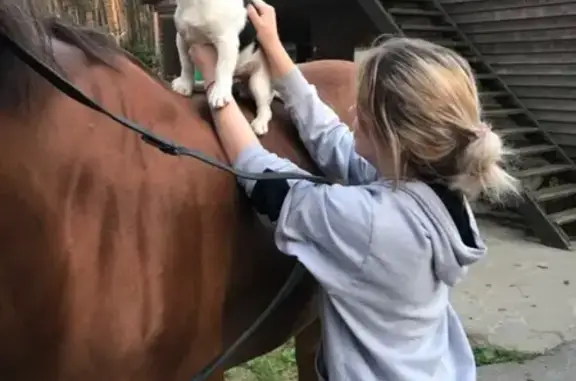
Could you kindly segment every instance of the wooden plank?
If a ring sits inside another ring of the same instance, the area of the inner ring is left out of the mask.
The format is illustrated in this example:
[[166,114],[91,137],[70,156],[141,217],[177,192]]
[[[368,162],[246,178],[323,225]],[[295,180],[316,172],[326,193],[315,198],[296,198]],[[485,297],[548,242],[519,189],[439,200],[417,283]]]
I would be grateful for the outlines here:
[[564,184],[558,186],[546,188],[541,189],[534,193],[534,195],[538,201],[543,202],[572,196],[576,194],[576,185],[572,184]]
[[471,13],[486,11],[506,10],[513,9],[519,9],[531,7],[540,7],[557,4],[571,4],[576,3],[574,0],[524,0],[520,1],[516,0],[479,0],[475,1],[443,1],[446,10],[452,15]]
[[574,16],[562,15],[550,16],[538,18],[537,20],[531,19],[504,20],[486,21],[481,23],[467,24],[460,24],[461,29],[465,32],[473,34],[482,33],[522,30],[545,30],[551,28],[569,28],[574,27]]
[[574,126],[572,123],[554,122],[544,122],[541,126],[547,130],[553,131],[559,133],[568,133],[573,130]]
[[557,16],[576,15],[576,3],[572,3],[570,4],[563,4],[532,8],[528,7],[517,9],[512,9],[480,12],[468,13],[470,14],[453,15],[453,20],[459,24],[481,23],[483,22],[508,20],[531,19],[536,19],[544,17]]
[[513,137],[519,135],[532,134],[536,133],[540,133],[540,130],[536,127],[506,127],[508,128],[497,129],[496,132],[502,137]]
[[520,179],[525,178],[536,176],[549,175],[571,170],[573,166],[566,164],[550,164],[544,166],[525,169],[513,172],[513,175]]
[[[474,43],[494,43],[517,42],[559,40],[572,39],[576,40],[576,25],[571,26],[573,27],[559,28],[549,28],[545,30],[533,30],[511,31],[507,33],[498,32],[478,34],[470,34],[469,37]],[[574,24],[576,24],[576,17],[575,16]]]
[[511,154],[517,156],[526,156],[537,155],[548,152],[552,152],[556,150],[556,146],[549,144],[541,144],[539,145],[528,145],[523,147],[519,147],[511,148],[510,151]]
[[576,88],[576,77],[569,77],[560,75],[556,76],[526,76],[502,75],[503,80],[510,86],[525,87],[564,87],[573,89]]
[[[569,123],[562,123],[546,122],[542,123],[542,127],[547,131],[556,135],[557,136],[561,136],[564,138],[571,136],[570,140],[571,139],[576,139],[576,125]],[[565,143],[562,139],[557,142]],[[576,144],[572,144],[575,145],[576,147]]]
[[567,52],[576,53],[576,44],[571,40],[557,40],[555,41],[520,42],[515,42],[495,44],[485,44],[477,43],[475,44],[483,54],[523,54],[546,53],[563,53]]
[[567,224],[576,221],[576,208],[572,208],[574,209],[568,209],[555,213],[549,215],[549,218],[558,224],[561,225]]
[[531,110],[547,110],[552,111],[571,112],[576,114],[576,99],[552,99],[530,98],[526,98],[528,99],[523,99],[523,103]]
[[576,129],[576,113],[574,112],[545,111],[535,110],[531,110],[535,116],[539,121],[546,122],[560,122],[569,123],[573,124]]
[[553,87],[548,87],[536,86],[532,87],[528,86],[524,87],[519,87],[511,86],[511,90],[522,100],[533,99],[540,99],[544,101],[548,99],[568,100],[572,100],[576,99],[576,88],[562,87],[563,86]]
[[483,1],[485,0],[439,0],[440,3],[444,5],[456,4],[463,3],[471,3]]
[[576,158],[576,145],[574,146],[563,146],[564,149],[567,154],[572,158]]
[[413,7],[406,7],[404,4],[400,7],[388,8],[388,12],[394,16],[409,16],[432,17],[441,17],[442,13],[438,11],[434,10],[430,10]]
[[499,75],[553,75],[572,76],[576,76],[576,65],[570,64],[544,65],[523,65],[519,64],[517,65],[496,65],[494,68]]
[[576,55],[573,53],[539,53],[535,52],[530,54],[509,54],[491,55],[486,57],[489,63],[498,66],[498,65],[515,64],[531,65],[559,64],[570,65],[572,66],[576,64]]

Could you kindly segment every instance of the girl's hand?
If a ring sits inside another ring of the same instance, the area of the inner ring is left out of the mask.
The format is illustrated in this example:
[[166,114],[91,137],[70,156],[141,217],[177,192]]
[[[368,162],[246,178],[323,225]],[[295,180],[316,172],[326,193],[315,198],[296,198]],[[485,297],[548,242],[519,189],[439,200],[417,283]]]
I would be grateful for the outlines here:
[[215,78],[215,70],[217,59],[217,53],[215,49],[212,45],[206,44],[192,44],[190,48],[189,52],[196,68],[199,70],[203,77],[205,86],[210,86],[214,82]]
[[256,30],[258,39],[264,50],[269,50],[279,44],[281,45],[277,27],[276,14],[274,8],[262,0],[252,0],[253,4],[250,4],[247,8],[248,17]]

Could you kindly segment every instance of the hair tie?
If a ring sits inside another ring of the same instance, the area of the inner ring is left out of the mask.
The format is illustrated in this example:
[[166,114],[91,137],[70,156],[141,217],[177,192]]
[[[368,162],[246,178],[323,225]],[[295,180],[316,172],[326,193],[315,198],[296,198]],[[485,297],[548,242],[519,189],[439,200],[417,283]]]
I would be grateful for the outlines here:
[[488,124],[484,123],[480,123],[477,130],[476,135],[478,139],[485,137],[491,130],[490,126]]

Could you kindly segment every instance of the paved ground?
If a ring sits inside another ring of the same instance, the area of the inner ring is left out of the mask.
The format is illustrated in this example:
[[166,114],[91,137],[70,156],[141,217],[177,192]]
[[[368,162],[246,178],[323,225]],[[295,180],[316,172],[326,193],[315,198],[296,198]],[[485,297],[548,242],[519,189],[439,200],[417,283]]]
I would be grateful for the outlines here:
[[551,353],[550,355],[540,357],[521,365],[517,364],[503,364],[480,367],[478,381],[572,381],[576,380],[576,341],[575,343],[564,345]]
[[453,302],[473,340],[479,344],[490,344],[520,351],[550,353],[522,365],[514,364],[493,365],[479,368],[479,381],[576,381],[576,251],[555,250],[527,240],[520,232],[481,220],[480,226],[489,249],[488,257],[472,268],[467,279],[457,286],[453,296]]
[[576,252],[558,250],[549,248],[537,243],[527,241],[520,232],[483,221],[480,221],[481,229],[489,250],[487,258],[471,268],[468,278],[456,287],[452,301],[474,341],[502,346],[508,349],[543,352],[570,341],[576,341]]

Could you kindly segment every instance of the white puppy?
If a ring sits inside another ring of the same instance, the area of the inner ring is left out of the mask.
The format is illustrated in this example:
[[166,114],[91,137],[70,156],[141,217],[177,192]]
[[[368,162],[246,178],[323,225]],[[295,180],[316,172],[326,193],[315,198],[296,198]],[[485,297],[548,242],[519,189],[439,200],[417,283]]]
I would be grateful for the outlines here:
[[232,91],[233,79],[235,75],[244,75],[249,77],[249,87],[254,97],[257,108],[257,114],[251,125],[255,133],[259,135],[265,134],[268,130],[268,124],[272,116],[270,105],[273,99],[273,93],[268,68],[263,55],[256,40],[256,34],[253,26],[247,19],[246,7],[250,0],[177,0],[177,7],[174,15],[177,33],[177,38],[176,42],[181,66],[181,75],[172,82],[172,90],[188,97],[193,92],[194,80],[194,74],[188,51],[191,43],[213,43],[218,53],[218,57],[215,75],[215,82],[208,93],[208,101],[212,107],[218,108],[223,106],[232,100]]

